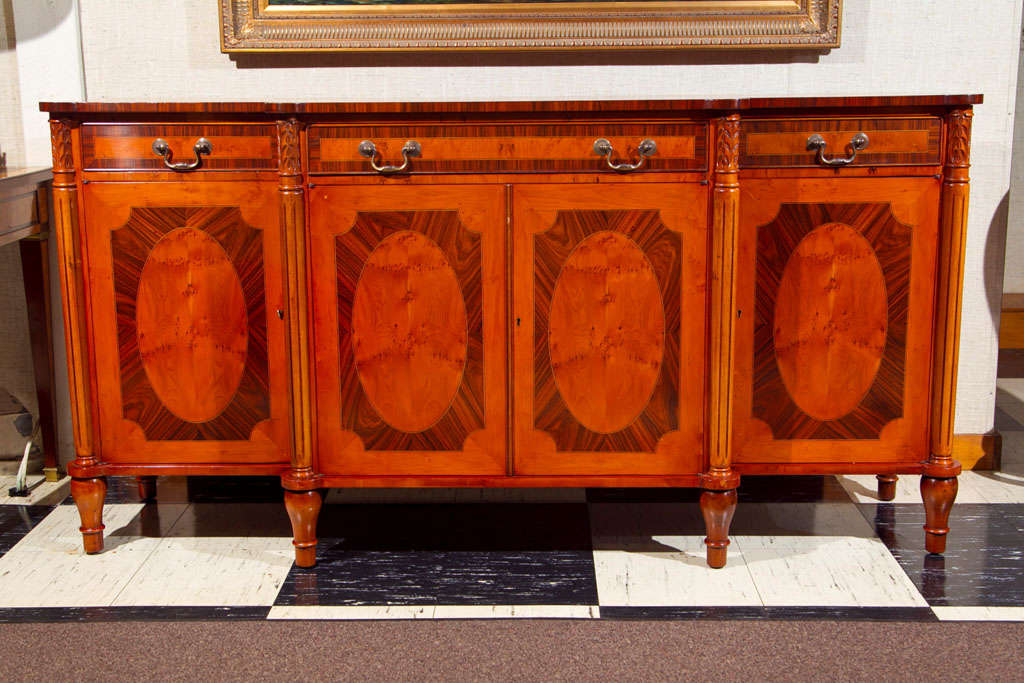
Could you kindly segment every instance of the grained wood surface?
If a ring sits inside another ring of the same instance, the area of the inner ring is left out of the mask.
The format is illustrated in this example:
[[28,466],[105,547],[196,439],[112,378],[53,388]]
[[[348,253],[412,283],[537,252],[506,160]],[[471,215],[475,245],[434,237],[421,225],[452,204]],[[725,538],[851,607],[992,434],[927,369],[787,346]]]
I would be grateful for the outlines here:
[[285,377],[283,323],[268,311],[281,309],[280,240],[274,184],[207,183],[195,187],[170,183],[90,184],[85,187],[85,207],[90,218],[86,238],[99,408],[105,461],[154,464],[221,463],[273,463],[288,458],[287,386]]
[[127,222],[111,235],[117,311],[123,417],[139,425],[149,440],[248,440],[254,427],[270,417],[266,339],[266,316],[262,233],[245,222],[238,208],[133,207]]
[[515,471],[520,474],[649,474],[692,471],[701,454],[701,428],[695,420],[703,395],[703,373],[688,362],[703,354],[703,330],[698,326],[682,328],[682,319],[703,308],[706,189],[695,185],[567,187],[556,190],[541,185],[513,189],[514,319]]
[[706,132],[703,123],[641,123],[595,122],[569,125],[471,125],[311,126],[310,131],[310,172],[316,174],[339,173],[375,174],[368,161],[358,153],[358,146],[365,138],[373,141],[386,163],[401,164],[401,150],[406,141],[415,140],[422,145],[422,155],[411,160],[411,168],[418,173],[541,172],[604,172],[608,170],[604,158],[593,153],[595,139],[606,138],[611,142],[619,161],[638,159],[636,148],[642,139],[651,138],[657,142],[657,153],[645,162],[647,171],[671,171],[700,170],[706,168],[705,149]]
[[442,113],[473,112],[640,112],[694,110],[733,110],[847,108],[875,108],[947,107],[982,103],[983,97],[977,94],[950,94],[944,95],[828,97],[778,97],[731,99],[649,100],[477,102],[334,102],[280,103],[250,102],[40,102],[40,110],[55,113],[107,113],[130,114],[169,113],[188,114],[255,114],[280,115],[301,113],[327,115],[433,112]]
[[772,319],[772,344],[779,373],[790,397],[804,413],[821,422],[839,419],[853,411],[862,401],[876,378],[889,335],[889,321],[885,278],[875,250],[860,232],[843,223],[833,222],[820,225],[804,236],[790,255],[779,282]]
[[570,413],[586,428],[596,433],[609,434],[623,430],[635,420],[648,404],[659,379],[666,346],[665,310],[657,275],[646,255],[633,239],[611,229],[592,233],[578,243],[563,263],[552,290],[548,315],[548,348],[551,371],[557,389]]
[[199,138],[204,137],[211,142],[212,154],[202,156],[199,171],[216,170],[275,170],[278,165],[277,135],[275,127],[270,125],[231,125],[215,124],[193,125],[169,124],[84,124],[81,129],[84,170],[142,170],[159,171],[165,169],[163,159],[152,151],[152,144],[157,138],[163,139],[168,143],[172,153],[171,163],[190,162],[195,158],[193,147]]
[[[848,179],[824,180],[741,180],[741,264],[737,281],[741,314],[737,354],[736,461],[742,463],[843,463],[923,460],[927,450],[927,397],[934,288],[938,180],[934,179]],[[878,369],[874,370],[882,322],[880,295],[885,294],[884,347]],[[854,240],[845,229],[827,228],[837,224],[849,227],[865,241]],[[799,304],[783,290],[791,286],[801,294]],[[801,286],[784,284],[787,277],[801,281]],[[831,417],[853,405],[849,413]],[[818,418],[802,409],[805,404]]]
[[506,453],[504,261],[505,205],[503,188],[413,187],[320,187],[311,191],[310,229],[317,392],[318,472],[352,475],[445,474],[504,474]]
[[858,133],[865,133],[869,139],[869,147],[857,153],[854,166],[892,165],[923,165],[940,163],[942,156],[941,144],[942,122],[940,117],[895,118],[836,118],[817,118],[744,120],[741,125],[740,167],[745,168],[792,166],[817,167],[816,152],[807,150],[807,138],[815,133],[821,135],[827,143],[825,154],[827,158],[849,156],[851,138]]
[[158,397],[167,409],[185,421],[196,423],[207,422],[221,413],[236,393],[245,371],[249,333],[245,297],[238,273],[221,244],[206,232],[194,227],[179,227],[164,235],[152,247],[138,276],[135,311],[138,352],[145,373]]
[[[395,232],[382,239],[365,259],[352,296],[349,330],[342,330],[343,337],[348,333],[358,380],[369,403],[385,423],[402,432],[415,433],[429,429],[447,412],[461,385],[466,368],[469,336],[465,299],[455,272],[436,242],[424,233],[416,231],[415,216],[389,217],[397,222],[408,221],[411,229]],[[351,293],[338,288],[340,300]],[[341,265],[348,254],[341,252],[338,259]],[[339,301],[339,311],[348,306],[347,302]],[[477,375],[481,368],[475,367],[470,370]]]

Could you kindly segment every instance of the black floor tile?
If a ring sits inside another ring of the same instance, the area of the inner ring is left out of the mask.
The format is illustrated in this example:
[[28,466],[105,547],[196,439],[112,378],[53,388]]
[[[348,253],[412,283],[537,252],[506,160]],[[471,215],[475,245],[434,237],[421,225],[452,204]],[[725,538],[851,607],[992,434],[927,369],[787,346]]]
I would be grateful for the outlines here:
[[[851,502],[849,497],[834,476],[746,476],[742,478],[738,494],[739,503],[780,502]],[[588,488],[587,493],[587,502],[604,503],[614,502],[637,503],[699,503],[701,489],[691,488]]]
[[927,554],[924,548],[924,511],[922,505],[900,504],[865,504],[858,506],[929,604],[935,606],[1003,606],[1024,604],[1024,504],[957,504],[953,506],[946,553],[942,555]]
[[9,550],[48,515],[56,507],[51,505],[0,505],[0,557]]
[[292,568],[275,602],[280,605],[329,605],[444,604],[448,605],[557,604],[596,604],[597,595],[587,511],[584,504],[466,504],[458,505],[350,505],[325,507],[321,514],[317,566],[311,569]]

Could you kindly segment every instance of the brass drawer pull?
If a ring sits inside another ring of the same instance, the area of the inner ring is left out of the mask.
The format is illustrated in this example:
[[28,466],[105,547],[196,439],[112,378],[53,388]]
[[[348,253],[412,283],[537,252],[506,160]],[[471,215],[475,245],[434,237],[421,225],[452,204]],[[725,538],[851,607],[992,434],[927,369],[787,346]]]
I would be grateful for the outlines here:
[[863,133],[857,133],[851,139],[849,146],[852,150],[850,156],[843,158],[827,158],[823,155],[827,144],[823,136],[816,134],[809,137],[807,141],[807,150],[812,151],[817,150],[817,162],[822,165],[830,167],[838,167],[851,164],[855,159],[858,152],[868,147],[869,143],[869,139],[867,135]]
[[358,148],[359,154],[369,159],[372,168],[379,173],[384,174],[392,174],[399,173],[406,170],[409,166],[411,157],[420,157],[422,154],[422,146],[416,141],[407,141],[402,147],[401,152],[403,160],[402,164],[398,166],[390,165],[378,165],[377,160],[379,155],[375,144],[369,140],[365,140],[360,143]]
[[164,165],[169,169],[180,172],[195,170],[201,165],[201,155],[208,155],[212,153],[212,144],[205,138],[201,137],[196,142],[193,148],[195,155],[195,159],[191,162],[183,162],[171,163],[172,152],[167,142],[160,138],[156,139],[151,146],[154,153],[163,158]]
[[647,158],[653,155],[657,152],[657,146],[654,140],[650,139],[645,139],[641,141],[638,147],[639,159],[636,163],[614,163],[611,158],[614,152],[611,142],[604,138],[599,138],[594,143],[593,148],[594,154],[605,157],[605,161],[608,167],[619,172],[631,172],[639,169],[644,165]]

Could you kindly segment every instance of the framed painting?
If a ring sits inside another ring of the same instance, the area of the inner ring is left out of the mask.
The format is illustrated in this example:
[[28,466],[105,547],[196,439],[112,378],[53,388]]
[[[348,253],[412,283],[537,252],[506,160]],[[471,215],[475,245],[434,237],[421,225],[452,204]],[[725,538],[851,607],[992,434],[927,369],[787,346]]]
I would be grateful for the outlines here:
[[422,50],[628,49],[723,48],[802,48],[825,49],[839,47],[842,0],[220,0],[223,52]]

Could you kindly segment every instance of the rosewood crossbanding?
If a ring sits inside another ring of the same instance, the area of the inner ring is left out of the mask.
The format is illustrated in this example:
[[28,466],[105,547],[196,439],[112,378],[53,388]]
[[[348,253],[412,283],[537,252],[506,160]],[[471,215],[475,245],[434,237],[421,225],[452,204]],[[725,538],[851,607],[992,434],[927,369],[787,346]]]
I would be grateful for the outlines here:
[[[943,551],[959,472],[952,445],[972,108],[980,96],[945,96],[661,101],[413,103],[49,103],[54,154],[54,198],[77,457],[69,467],[87,552],[102,550],[102,503],[107,475],[140,475],[140,496],[151,499],[158,474],[280,474],[299,565],[315,564],[322,489],[345,486],[699,486],[709,566],[724,566],[741,476],[774,473],[875,473],[881,499],[890,499],[898,474],[921,474],[928,550]],[[200,137],[211,146],[186,168]]]

